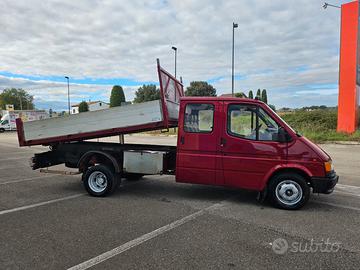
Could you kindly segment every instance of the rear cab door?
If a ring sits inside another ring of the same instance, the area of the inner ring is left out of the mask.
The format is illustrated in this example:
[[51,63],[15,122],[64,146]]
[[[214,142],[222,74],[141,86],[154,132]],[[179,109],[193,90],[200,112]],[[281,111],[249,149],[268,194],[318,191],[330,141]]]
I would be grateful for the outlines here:
[[181,101],[180,108],[177,153],[176,182],[182,182],[213,185],[217,183],[222,176],[220,168],[221,164],[221,156],[219,147],[219,138],[221,130],[221,121],[218,120],[220,116],[219,107],[220,102],[214,99],[206,99],[196,98],[192,100]]

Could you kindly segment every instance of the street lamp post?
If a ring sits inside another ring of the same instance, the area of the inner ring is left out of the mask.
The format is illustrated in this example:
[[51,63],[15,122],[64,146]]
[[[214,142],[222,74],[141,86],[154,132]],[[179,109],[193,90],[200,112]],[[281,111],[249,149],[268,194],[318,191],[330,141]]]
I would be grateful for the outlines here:
[[341,7],[336,5],[330,4],[326,2],[325,2],[323,6],[323,7],[325,10],[328,6],[341,9]]
[[70,97],[69,82],[69,77],[67,76],[64,77],[67,79],[68,91],[68,110],[69,116],[71,112],[70,103]]
[[175,79],[176,77],[177,63],[177,47],[172,46],[173,51],[174,49],[175,59]]
[[232,35],[232,96],[234,96],[234,32],[235,28],[239,27],[238,26],[238,24],[233,22]]

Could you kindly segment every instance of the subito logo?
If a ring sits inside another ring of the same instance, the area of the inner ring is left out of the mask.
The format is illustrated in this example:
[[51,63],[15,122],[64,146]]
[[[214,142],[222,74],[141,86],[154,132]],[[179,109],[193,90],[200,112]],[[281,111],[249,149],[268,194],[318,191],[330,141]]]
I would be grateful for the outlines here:
[[287,251],[289,247],[287,240],[286,240],[282,238],[277,238],[279,239],[275,239],[272,244],[272,248],[274,252],[275,253],[281,255],[285,254]]

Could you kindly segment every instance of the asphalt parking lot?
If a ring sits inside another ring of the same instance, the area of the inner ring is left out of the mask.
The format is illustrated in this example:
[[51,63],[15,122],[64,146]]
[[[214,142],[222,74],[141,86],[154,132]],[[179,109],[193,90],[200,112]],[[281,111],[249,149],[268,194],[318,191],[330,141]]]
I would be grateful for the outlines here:
[[[336,169],[342,180],[332,195],[312,195],[309,203],[301,211],[290,211],[280,210],[256,201],[256,193],[223,188],[174,183],[174,177],[164,176],[145,177],[137,182],[126,182],[112,196],[105,198],[96,198],[86,195],[79,176],[44,175],[29,168],[29,159],[34,153],[44,151],[42,147],[18,148],[15,133],[0,133],[0,269],[203,269],[307,269],[311,268],[334,269],[360,269],[360,145],[323,145],[324,149],[333,157]],[[148,142],[156,140],[161,143],[175,143],[175,138],[131,136],[126,138],[127,142]]]

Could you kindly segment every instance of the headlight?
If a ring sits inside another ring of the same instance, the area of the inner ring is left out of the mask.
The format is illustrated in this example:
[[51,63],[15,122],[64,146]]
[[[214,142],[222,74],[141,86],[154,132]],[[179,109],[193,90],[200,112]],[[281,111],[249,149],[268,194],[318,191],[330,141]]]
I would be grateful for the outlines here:
[[334,170],[334,167],[332,163],[332,160],[328,160],[330,161],[324,162],[324,164],[325,172],[328,173]]

